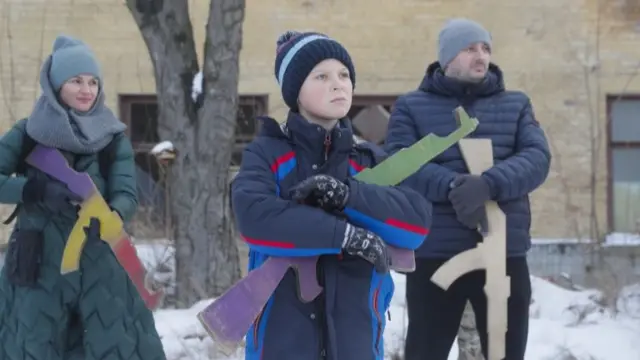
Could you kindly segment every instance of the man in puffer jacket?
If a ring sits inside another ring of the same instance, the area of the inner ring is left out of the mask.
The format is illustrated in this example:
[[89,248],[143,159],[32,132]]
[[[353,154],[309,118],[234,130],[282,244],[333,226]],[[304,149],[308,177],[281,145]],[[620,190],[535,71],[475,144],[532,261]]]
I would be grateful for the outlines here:
[[485,220],[484,205],[487,200],[496,201],[507,216],[507,272],[511,280],[511,295],[508,302],[508,331],[506,335],[506,360],[524,359],[528,330],[528,312],[531,295],[531,286],[526,254],[531,245],[530,234],[531,213],[528,195],[544,182],[549,172],[551,156],[545,135],[534,115],[530,99],[522,92],[505,90],[502,72],[491,60],[491,35],[478,23],[465,19],[455,19],[448,22],[439,34],[438,60],[430,65],[418,89],[398,98],[390,119],[386,149],[391,154],[411,145],[429,133],[445,136],[457,128],[452,111],[460,105],[472,116],[478,118],[480,124],[470,138],[490,138],[493,144],[494,166],[479,176],[469,174],[458,146],[451,147],[403,183],[417,190],[433,204],[433,226],[429,237],[417,251],[417,270],[407,275],[407,297],[409,321],[405,353],[405,360],[446,360],[455,338],[466,302],[470,301],[474,310],[485,358],[487,355],[487,301],[483,291],[485,271],[476,271],[465,275],[455,282],[448,291],[444,291],[429,280],[440,266],[456,255],[475,246],[482,238],[476,229],[481,221]]

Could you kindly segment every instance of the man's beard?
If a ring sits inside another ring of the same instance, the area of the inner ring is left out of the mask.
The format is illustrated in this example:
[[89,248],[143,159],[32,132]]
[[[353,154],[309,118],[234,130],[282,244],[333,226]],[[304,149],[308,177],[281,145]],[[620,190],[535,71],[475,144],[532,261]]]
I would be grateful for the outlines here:
[[468,72],[458,71],[456,72],[452,72],[449,76],[453,77],[460,81],[472,83],[479,83],[483,81],[486,75],[486,71],[483,76],[479,77],[473,76],[470,71]]
[[486,74],[481,77],[474,77],[470,75],[466,76],[466,79],[461,79],[461,80],[472,83],[481,83],[484,79],[486,75]]

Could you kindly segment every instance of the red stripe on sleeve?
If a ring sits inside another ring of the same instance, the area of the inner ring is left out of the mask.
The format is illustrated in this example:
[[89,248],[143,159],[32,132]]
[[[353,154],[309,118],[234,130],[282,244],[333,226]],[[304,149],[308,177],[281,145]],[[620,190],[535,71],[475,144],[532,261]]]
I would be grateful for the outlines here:
[[246,237],[247,236],[242,235],[242,237],[246,242],[254,245],[271,247],[280,248],[284,248],[288,249],[295,248],[295,245],[292,243],[276,241],[264,240],[255,239]]
[[359,172],[366,168],[366,167],[363,166],[359,164],[355,161],[353,159],[349,159],[349,162],[352,167],[358,172]]
[[295,152],[291,151],[277,158],[275,162],[271,165],[271,171],[275,173],[280,166],[284,163],[291,159],[295,156]]
[[408,231],[425,236],[429,234],[429,229],[414,225],[406,223],[396,219],[390,218],[385,221],[386,224]]

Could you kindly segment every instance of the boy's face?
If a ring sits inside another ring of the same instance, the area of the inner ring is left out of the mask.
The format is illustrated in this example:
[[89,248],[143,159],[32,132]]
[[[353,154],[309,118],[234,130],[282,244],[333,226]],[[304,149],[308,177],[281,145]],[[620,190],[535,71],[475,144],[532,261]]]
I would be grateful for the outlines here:
[[301,114],[311,120],[316,120],[333,121],[338,120],[346,116],[351,106],[353,88],[349,72],[346,66],[340,62],[334,59],[327,59],[316,65],[305,80],[301,88],[298,101]]

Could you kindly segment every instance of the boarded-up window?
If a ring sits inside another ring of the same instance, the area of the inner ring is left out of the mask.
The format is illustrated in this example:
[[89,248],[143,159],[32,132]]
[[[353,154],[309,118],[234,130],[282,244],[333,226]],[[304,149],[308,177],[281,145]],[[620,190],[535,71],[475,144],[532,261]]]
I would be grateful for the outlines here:
[[348,116],[351,120],[354,131],[358,136],[366,140],[380,145],[385,139],[388,126],[389,118],[392,108],[397,96],[393,95],[370,95],[364,96],[354,96],[353,104]]

